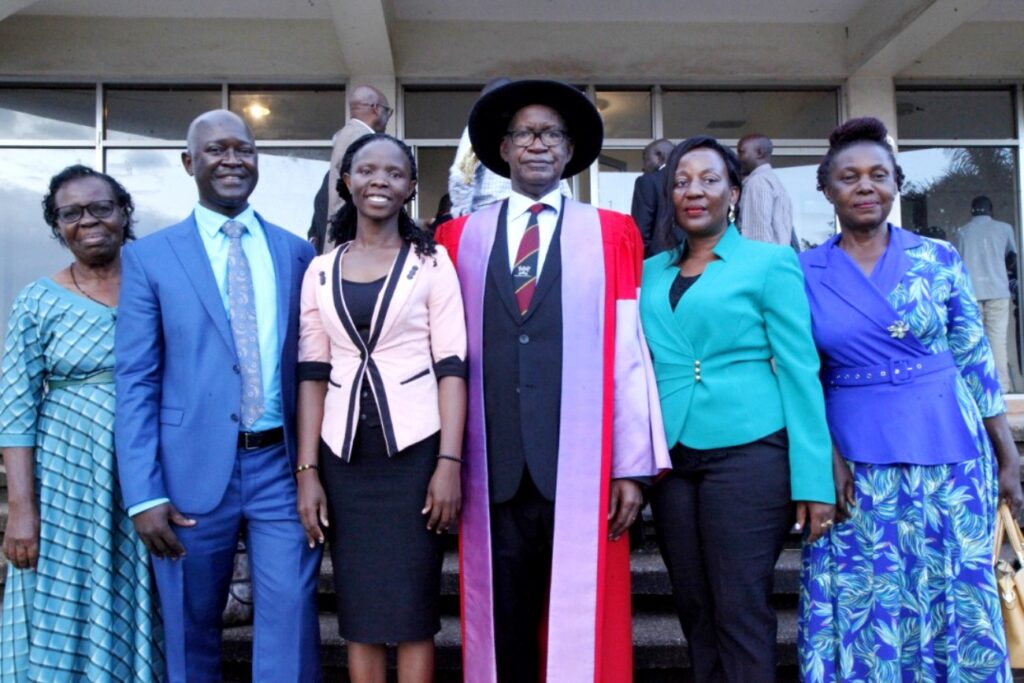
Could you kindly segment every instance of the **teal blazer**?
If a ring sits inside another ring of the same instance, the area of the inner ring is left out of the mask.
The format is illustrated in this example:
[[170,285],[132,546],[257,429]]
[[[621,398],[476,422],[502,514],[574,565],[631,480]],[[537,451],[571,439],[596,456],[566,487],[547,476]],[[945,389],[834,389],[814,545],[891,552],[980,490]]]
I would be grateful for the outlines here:
[[832,450],[819,375],[819,357],[812,338],[809,307],[797,258],[792,248],[743,239],[731,225],[713,250],[717,257],[683,296],[674,312],[669,302],[669,291],[679,271],[673,263],[677,250],[667,251],[645,260],[640,299],[641,320],[652,355],[668,444],[700,449],[729,448],[754,441],[786,427],[788,435],[792,499],[835,503],[831,461]]

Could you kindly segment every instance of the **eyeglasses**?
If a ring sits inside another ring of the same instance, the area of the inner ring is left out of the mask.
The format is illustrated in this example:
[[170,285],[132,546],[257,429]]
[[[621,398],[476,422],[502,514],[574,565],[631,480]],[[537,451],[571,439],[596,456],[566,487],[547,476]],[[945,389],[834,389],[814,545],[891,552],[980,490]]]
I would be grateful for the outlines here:
[[376,111],[383,111],[386,117],[390,118],[394,111],[394,109],[390,106],[378,103],[376,103],[370,106]]
[[74,223],[80,220],[86,210],[93,217],[100,220],[110,217],[118,207],[117,202],[110,200],[103,200],[90,203],[84,206],[78,205],[68,205],[56,208],[56,215],[58,220],[64,223]]
[[538,132],[527,130],[518,130],[508,131],[507,135],[514,145],[525,148],[531,146],[538,137],[542,144],[549,148],[558,146],[567,140],[568,136],[565,131],[558,129],[548,129]]

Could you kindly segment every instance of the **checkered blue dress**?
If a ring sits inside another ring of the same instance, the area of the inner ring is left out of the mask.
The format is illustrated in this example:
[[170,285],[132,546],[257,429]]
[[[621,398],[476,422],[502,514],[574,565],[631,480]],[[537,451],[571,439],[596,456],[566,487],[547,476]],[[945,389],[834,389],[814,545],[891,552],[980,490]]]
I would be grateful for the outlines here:
[[0,373],[0,447],[35,447],[34,468],[40,515],[40,554],[36,571],[20,570],[9,565],[0,622],[0,683],[75,681],[156,681],[163,677],[162,636],[147,554],[127,516],[116,479],[113,432],[114,390],[113,383],[89,383],[55,387],[49,383],[83,378],[113,369],[114,311],[67,291],[46,277],[27,286],[13,304]]

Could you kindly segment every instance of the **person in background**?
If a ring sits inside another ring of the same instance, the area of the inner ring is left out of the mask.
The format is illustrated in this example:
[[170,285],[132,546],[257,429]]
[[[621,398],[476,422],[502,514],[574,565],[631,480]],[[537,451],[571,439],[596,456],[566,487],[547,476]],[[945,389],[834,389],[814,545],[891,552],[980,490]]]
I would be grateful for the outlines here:
[[57,241],[74,256],[70,266],[25,286],[13,304],[0,372],[0,440],[7,480],[9,511],[3,546],[8,566],[0,624],[0,681],[15,683],[26,681],[97,680],[155,682],[164,678],[162,640],[146,549],[133,530],[116,477],[114,450],[114,331],[119,295],[122,245],[135,238],[132,229],[133,202],[125,188],[112,177],[77,164],[52,177],[43,204],[44,218]]
[[464,675],[467,681],[530,682],[630,681],[633,674],[627,530],[641,509],[641,484],[668,465],[649,362],[635,307],[642,243],[630,217],[567,200],[559,190],[560,179],[579,173],[599,156],[604,128],[596,108],[579,89],[556,81],[526,80],[509,83],[480,97],[470,116],[470,137],[483,165],[511,181],[508,199],[440,226],[438,239],[455,261],[466,306],[470,384],[465,455],[464,512],[460,532]]
[[352,144],[341,166],[345,205],[332,225],[332,237],[341,247],[312,261],[303,283],[299,351],[299,504],[309,543],[322,543],[327,531],[334,571],[340,635],[346,640],[349,675],[355,683],[384,683],[387,674],[386,643],[397,643],[398,679],[410,683],[434,680],[434,636],[440,628],[439,602],[444,532],[456,523],[461,499],[461,453],[466,404],[466,340],[463,307],[455,270],[443,247],[436,246],[429,233],[418,228],[402,207],[415,193],[417,177],[413,152],[390,135],[374,134]]
[[1008,334],[1011,304],[1011,296],[1009,266],[1016,263],[1017,249],[1012,228],[1009,224],[992,219],[993,207],[991,200],[984,195],[973,198],[971,205],[972,219],[956,233],[956,246],[965,266],[980,308],[986,336],[990,345],[1001,389],[1005,393],[1012,391],[1008,360]]
[[773,145],[768,137],[759,133],[744,135],[737,144],[737,152],[743,176],[742,192],[739,200],[738,227],[745,238],[753,240],[791,246],[800,251],[793,227],[793,211],[791,199],[781,180],[771,167]]
[[671,212],[671,208],[663,202],[665,177],[664,166],[668,156],[674,147],[670,140],[663,138],[651,142],[643,149],[642,164],[643,172],[635,181],[631,207],[631,214],[640,232],[646,253],[650,246],[655,226],[666,212]]
[[[712,137],[697,136],[680,143],[667,160],[666,200],[675,210],[659,227],[659,239],[672,247],[645,261],[640,301],[641,317],[653,359],[673,469],[653,485],[650,498],[659,544],[669,572],[676,610],[685,633],[696,682],[767,683],[775,680],[777,619],[771,601],[775,565],[794,520],[812,544],[833,524],[834,506],[830,443],[807,302],[797,258],[790,248],[743,239],[730,220],[740,195],[740,166],[735,154]],[[683,229],[686,242],[673,244],[673,225]]]
[[119,477],[129,515],[150,553],[160,595],[170,682],[221,679],[221,622],[240,529],[244,531],[254,596],[253,680],[306,683],[320,680],[319,627],[315,598],[321,549],[309,549],[297,507],[295,422],[297,341],[300,284],[315,250],[308,243],[263,219],[247,201],[259,179],[258,155],[252,133],[240,117],[223,109],[200,114],[189,126],[182,164],[197,185],[198,201],[188,218],[130,245],[125,251],[116,347],[115,379],[117,388],[116,439]]
[[[453,217],[463,216],[508,198],[511,189],[510,180],[495,173],[480,161],[471,143],[468,125],[462,133],[453,163],[449,171],[448,191],[452,204],[451,213]],[[498,77],[488,82],[481,91],[481,97],[496,89],[512,82],[508,77]],[[571,187],[564,178],[559,185],[561,193],[568,198],[572,197]]]
[[437,211],[429,226],[429,230],[431,233],[435,232],[438,226],[447,221],[452,219],[452,205],[449,194],[445,193],[439,201]]
[[338,189],[340,174],[340,165],[348,147],[356,140],[366,134],[383,133],[394,110],[390,107],[386,96],[379,89],[366,85],[360,85],[353,88],[346,99],[351,119],[332,138],[332,151],[329,169],[314,199],[314,214],[307,236],[319,254],[327,253],[336,246],[330,240],[328,233],[328,222],[343,205]]
[[881,121],[869,117],[849,120],[831,132],[829,149],[818,168],[818,187],[834,207],[842,231],[826,243],[800,256],[812,315],[814,339],[822,360],[828,422],[833,440],[833,468],[840,523],[818,544],[804,547],[797,643],[804,681],[1011,681],[992,558],[996,503],[1002,498],[1019,515],[1022,501],[1019,461],[977,304],[961,259],[949,243],[917,236],[886,222],[904,179]]

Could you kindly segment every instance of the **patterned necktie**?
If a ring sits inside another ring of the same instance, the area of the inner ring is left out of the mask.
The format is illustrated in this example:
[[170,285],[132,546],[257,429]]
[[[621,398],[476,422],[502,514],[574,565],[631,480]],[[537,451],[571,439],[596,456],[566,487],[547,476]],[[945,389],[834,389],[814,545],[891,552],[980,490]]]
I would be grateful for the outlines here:
[[228,304],[231,329],[233,334],[242,382],[241,410],[243,427],[249,429],[263,413],[263,393],[256,309],[251,269],[241,243],[241,236],[248,229],[241,223],[230,219],[220,228],[230,239],[227,272]]
[[539,259],[540,233],[538,216],[547,207],[543,204],[537,203],[530,207],[529,212],[528,224],[520,242],[512,272],[516,298],[521,315],[525,315],[528,309],[536,288]]

